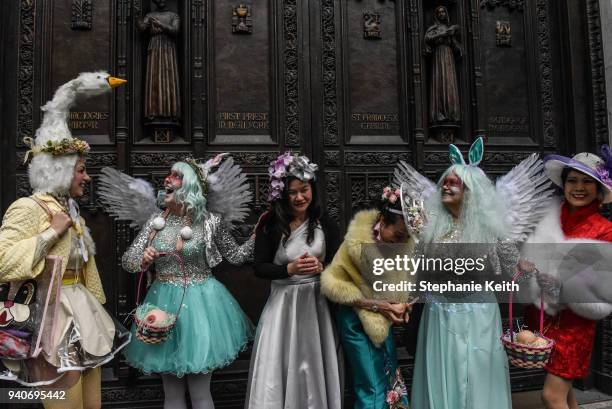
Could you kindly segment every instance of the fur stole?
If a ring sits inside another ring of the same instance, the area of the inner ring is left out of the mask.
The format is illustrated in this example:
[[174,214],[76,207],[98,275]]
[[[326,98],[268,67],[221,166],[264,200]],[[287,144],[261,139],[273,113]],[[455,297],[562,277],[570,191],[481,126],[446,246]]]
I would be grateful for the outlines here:
[[[375,292],[372,287],[373,281],[382,281],[386,283],[394,283],[410,279],[409,272],[387,272],[378,276],[373,275],[371,271],[362,271],[362,246],[376,243],[371,234],[379,213],[375,210],[367,210],[359,212],[355,215],[348,228],[343,242],[331,263],[321,275],[321,289],[325,296],[331,300],[338,303],[348,305],[362,299],[386,299],[394,301],[406,301],[409,293],[401,292]],[[392,323],[381,314],[355,307],[357,313],[367,335],[376,346],[380,346],[388,336]],[[406,252],[410,251],[415,247],[411,238],[406,245]],[[368,252],[370,257],[376,256],[375,246],[367,246],[373,250]]]
[[[594,268],[587,266],[589,259],[594,262],[599,259],[596,266],[612,265],[612,247],[609,243],[591,239],[566,239],[561,227],[560,210],[560,202],[556,201],[551,204],[550,209],[538,225],[523,247],[522,257],[534,262],[541,271],[557,278],[563,282],[563,289],[559,303],[544,298],[544,308],[547,314],[554,316],[562,309],[569,308],[576,314],[586,318],[596,320],[604,318],[612,312],[612,288],[601,285],[612,279],[612,272],[607,268]],[[529,281],[528,302],[532,302],[536,307],[540,308],[540,289],[535,278],[533,276]],[[554,261],[549,252],[543,251],[546,244],[564,244],[554,247],[555,252]],[[583,258],[587,264],[582,265],[572,262]],[[606,244],[606,246],[584,246],[584,244]],[[574,301],[591,301],[599,302],[571,302]],[[529,246],[529,244],[539,244],[539,246]],[[582,271],[578,270],[578,266],[582,266]],[[592,248],[594,253],[589,253]]]

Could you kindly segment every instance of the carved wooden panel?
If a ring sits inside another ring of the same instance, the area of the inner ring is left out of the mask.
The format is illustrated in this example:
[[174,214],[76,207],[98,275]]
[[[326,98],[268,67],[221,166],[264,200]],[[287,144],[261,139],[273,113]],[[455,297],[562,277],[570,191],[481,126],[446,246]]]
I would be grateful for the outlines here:
[[[500,7],[488,7],[483,4],[480,11],[480,36],[483,64],[483,77],[484,97],[482,107],[486,134],[490,142],[501,142],[505,139],[513,137],[515,141],[523,140],[527,143],[536,141],[535,137],[540,133],[539,121],[531,115],[538,108],[534,105],[537,101],[530,96],[535,95],[536,78],[528,75],[530,68],[537,65],[529,51],[533,43],[532,36],[533,32],[529,14],[516,8]],[[502,48],[497,45],[496,28],[499,20],[507,21],[512,33],[512,46]]]
[[[354,211],[369,205],[387,182],[398,159],[408,161],[434,180],[448,165],[447,147],[430,137],[428,110],[431,61],[423,56],[425,31],[432,23],[432,10],[439,4],[447,5],[453,24],[459,24],[464,55],[457,63],[462,121],[457,143],[463,151],[478,133],[489,137],[482,166],[494,177],[504,173],[532,151],[571,153],[564,151],[575,145],[593,146],[608,139],[598,0],[588,0],[573,9],[555,0],[463,0],[434,2],[422,0],[287,0],[280,2],[245,2],[250,14],[245,19],[247,31],[233,31],[240,23],[232,13],[240,1],[167,0],[168,8],[181,16],[181,31],[177,38],[182,114],[180,134],[171,144],[155,144],[143,125],[143,96],[148,38],[136,32],[135,19],[155,8],[151,0],[48,1],[20,0],[2,6],[3,39],[7,39],[3,69],[16,81],[6,81],[2,102],[3,136],[10,135],[9,149],[1,153],[3,193],[20,197],[30,194],[26,167],[21,165],[25,151],[21,138],[33,135],[41,119],[39,108],[58,85],[82,71],[104,69],[130,81],[110,94],[78,103],[69,119],[75,133],[93,144],[88,166],[93,179],[80,203],[98,245],[98,262],[112,312],[123,321],[134,306],[134,278],[121,271],[119,258],[136,233],[124,223],[115,223],[101,210],[95,190],[101,167],[112,166],[144,178],[159,187],[171,164],[188,156],[207,158],[228,149],[246,172],[254,194],[253,213],[245,227],[247,232],[266,203],[268,187],[267,166],[279,153],[289,148],[310,155],[320,166],[319,184],[329,213],[344,229]],[[104,396],[110,407],[161,407],[161,392],[158,381],[151,377],[138,378],[138,389],[126,389],[128,367],[119,359],[111,365],[112,381],[106,381]],[[254,278],[251,270],[222,267],[217,273],[255,321],[267,296],[267,283]],[[247,351],[233,368],[216,373],[213,390],[218,407],[242,407],[249,356]],[[612,378],[609,322],[602,324],[603,335],[601,377],[606,383]],[[528,389],[538,386],[539,373],[512,371],[513,388]],[[91,4],[91,30],[71,30],[75,16],[88,23],[90,16],[73,14],[72,4]],[[573,19],[581,24],[567,24],[567,10],[584,13]],[[582,105],[573,100],[572,90],[581,90]],[[403,370],[410,370],[411,360],[402,360]],[[510,35],[511,40],[499,43],[500,35]],[[572,76],[573,69],[586,75]]]
[[212,73],[209,89],[215,90],[209,119],[214,125],[211,129],[212,134],[208,137],[211,143],[237,144],[245,145],[263,143],[273,143],[273,121],[278,118],[277,94],[272,94],[272,89],[278,89],[282,80],[275,69],[278,64],[278,42],[276,37],[277,13],[276,2],[259,3],[249,8],[253,26],[250,35],[236,35],[232,23],[232,17],[235,4],[233,0],[214,1],[213,11],[215,18],[208,33],[213,37],[214,62],[211,66]]
[[[49,10],[54,19],[44,26],[43,64],[50,75],[44,77],[43,87],[45,91],[41,100],[41,104],[52,97],[54,91],[62,84],[75,77],[81,72],[103,70],[114,74],[112,51],[112,35],[113,29],[112,4],[111,0],[97,0],[94,7],[90,7],[91,20],[97,22],[95,30],[72,30],[70,23],[74,19],[75,2],[53,2]],[[71,111],[68,123],[74,135],[85,138],[91,145],[112,143],[112,95],[105,94],[80,100]],[[85,8],[87,2],[77,2]]]
[[[345,143],[402,143],[407,141],[406,131],[408,127],[406,122],[402,123],[405,97],[402,86],[407,79],[401,77],[405,53],[400,40],[405,38],[405,33],[400,31],[398,23],[401,19],[399,2],[391,1],[364,0],[359,2],[353,1],[341,2],[339,12],[343,21],[341,26],[340,35],[335,38],[342,41],[342,85],[345,127],[344,132]],[[375,39],[364,37],[364,26],[375,24],[381,37]],[[375,21],[371,18],[377,16]]]

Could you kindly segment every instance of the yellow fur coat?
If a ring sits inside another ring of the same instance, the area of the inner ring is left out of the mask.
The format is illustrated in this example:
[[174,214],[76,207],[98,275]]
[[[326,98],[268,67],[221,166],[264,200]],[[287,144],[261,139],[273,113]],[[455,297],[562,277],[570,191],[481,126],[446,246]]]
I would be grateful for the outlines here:
[[[326,297],[339,304],[350,305],[359,300],[366,299],[381,299],[380,295],[375,292],[359,270],[361,257],[362,245],[375,243],[373,236],[373,228],[376,223],[378,214],[377,210],[366,210],[357,213],[354,217],[349,226],[343,242],[331,263],[323,272],[321,276],[321,290]],[[380,346],[388,336],[392,322],[381,314],[360,308],[354,307],[366,333],[375,346]],[[390,278],[393,282],[410,279],[410,273],[405,271],[400,273],[396,272],[386,273],[380,276],[386,283]],[[405,301],[409,298],[407,292],[401,293],[385,294],[386,298],[396,301]],[[405,252],[411,252],[415,245],[411,238],[406,246]]]
[[[36,277],[42,272],[44,265],[44,258],[34,265],[34,257],[38,235],[50,227],[50,217],[43,208],[33,200],[29,198],[20,198],[9,207],[4,217],[0,229],[0,281],[18,281]],[[95,250],[94,244],[87,228],[84,228],[84,241],[90,255],[89,260],[84,267],[85,285],[101,303],[105,303],[105,296],[94,258]],[[76,234],[75,228],[71,227],[66,234],[60,237],[47,254],[59,256],[63,259],[62,268],[63,275],[70,254],[72,239],[72,234]],[[53,213],[64,210],[60,204],[51,196],[45,195],[36,195],[36,197],[45,203]],[[81,225],[85,227],[85,222],[81,217]]]

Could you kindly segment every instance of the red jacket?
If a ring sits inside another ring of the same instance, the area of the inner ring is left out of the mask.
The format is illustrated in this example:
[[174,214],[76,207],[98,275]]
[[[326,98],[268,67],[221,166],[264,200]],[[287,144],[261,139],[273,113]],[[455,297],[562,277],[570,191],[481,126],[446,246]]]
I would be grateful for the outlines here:
[[612,242],[612,223],[598,213],[600,203],[596,201],[591,205],[574,211],[570,213],[569,206],[564,201],[561,208],[561,226],[564,233],[567,238],[581,238]]

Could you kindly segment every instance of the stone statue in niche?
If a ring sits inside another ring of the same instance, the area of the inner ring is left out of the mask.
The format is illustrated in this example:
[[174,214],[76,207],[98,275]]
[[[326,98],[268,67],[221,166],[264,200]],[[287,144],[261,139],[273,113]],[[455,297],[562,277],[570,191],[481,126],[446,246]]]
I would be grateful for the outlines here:
[[431,71],[429,99],[429,119],[430,127],[439,141],[445,143],[453,142],[456,130],[460,127],[461,120],[460,103],[456,65],[456,60],[462,59],[462,51],[459,45],[459,33],[460,29],[458,25],[451,25],[447,7],[439,6],[434,9],[434,24],[427,29],[425,35],[425,54],[431,56]]
[[174,134],[179,125],[181,116],[178,63],[175,42],[180,29],[180,20],[179,15],[166,9],[166,0],[151,0],[156,6],[156,11],[152,11],[137,19],[136,25],[139,31],[146,33],[150,35],[147,51],[144,106],[145,125],[152,129],[153,139],[157,142],[171,142]]

